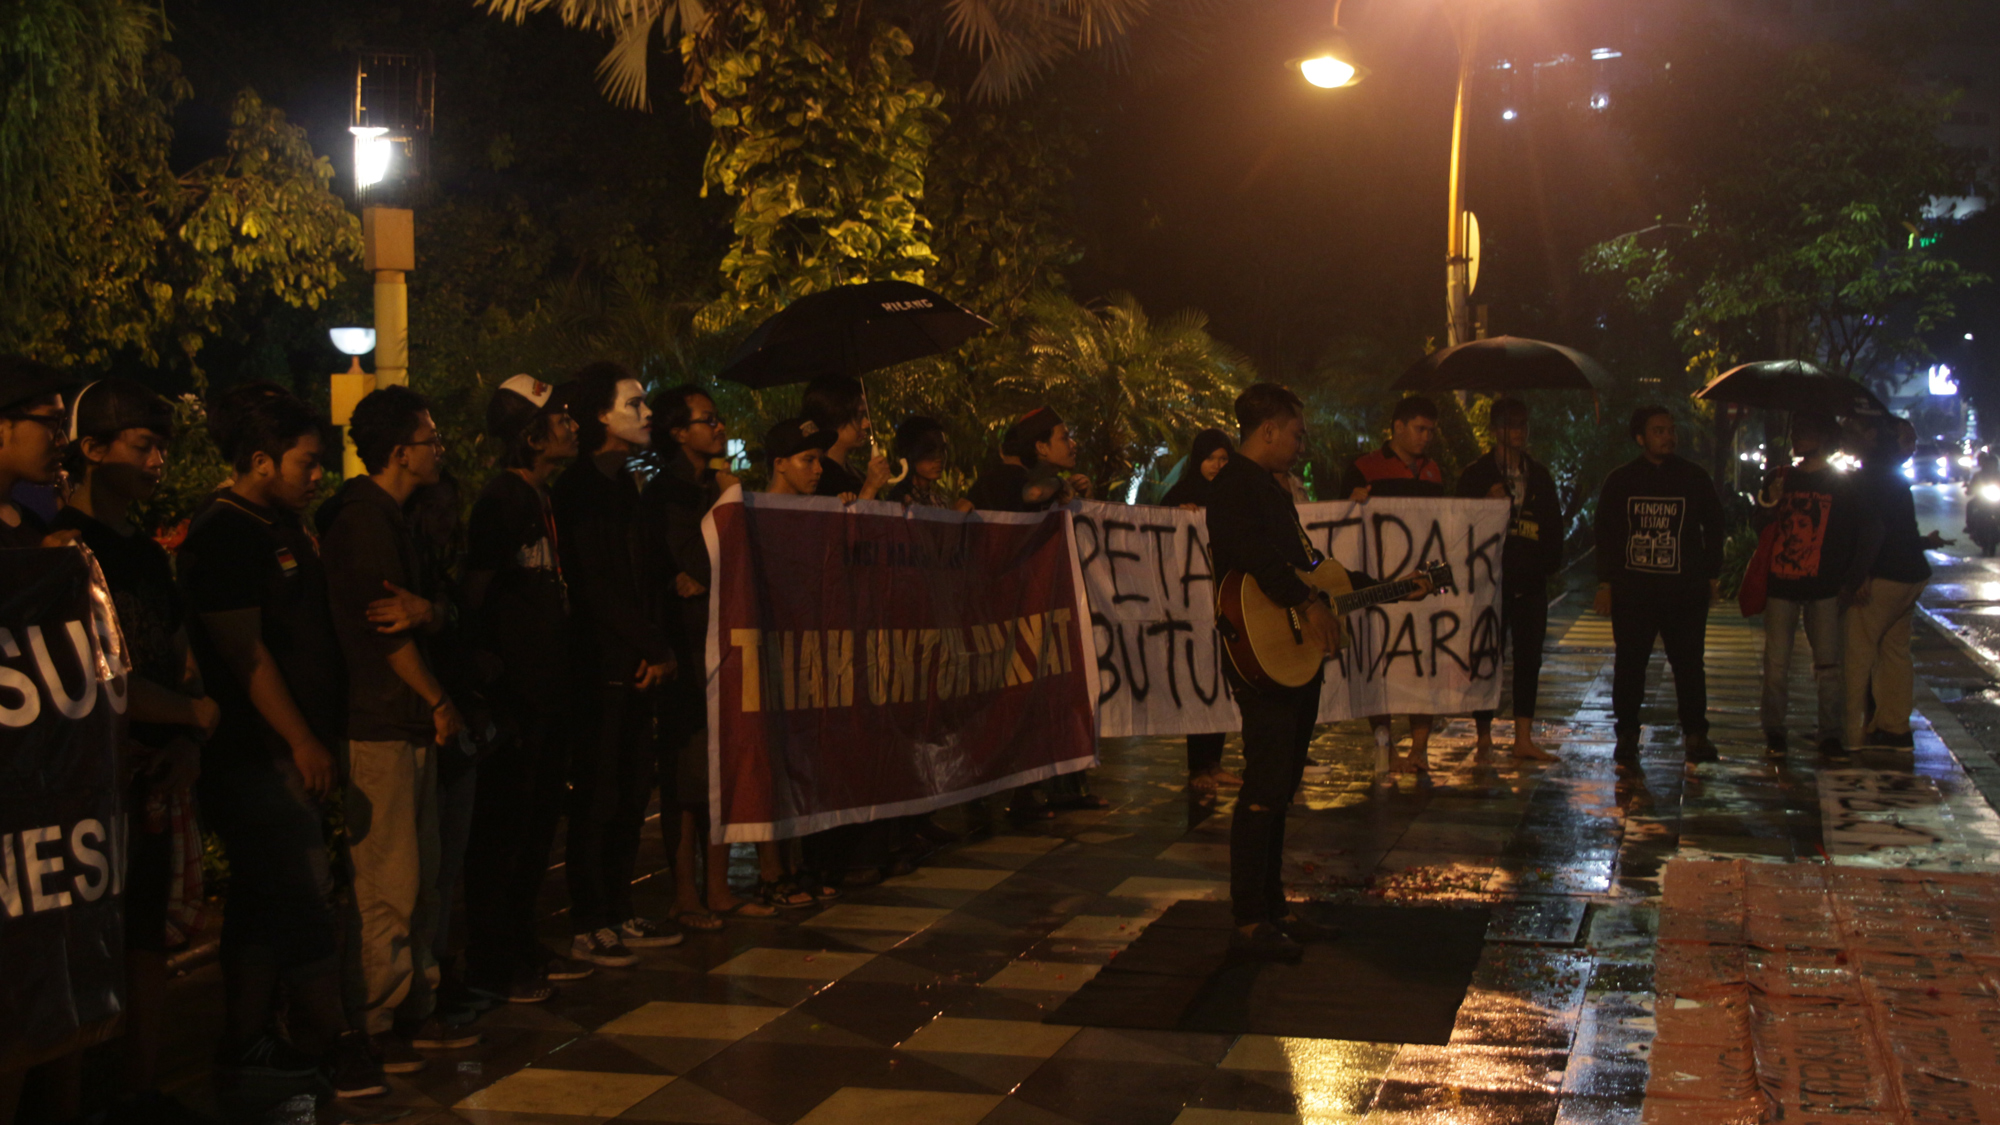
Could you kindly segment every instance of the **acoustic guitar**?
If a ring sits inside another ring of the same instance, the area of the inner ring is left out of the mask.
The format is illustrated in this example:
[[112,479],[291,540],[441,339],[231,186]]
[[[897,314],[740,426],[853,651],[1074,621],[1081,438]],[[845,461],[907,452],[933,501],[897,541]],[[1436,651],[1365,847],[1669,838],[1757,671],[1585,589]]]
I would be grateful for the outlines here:
[[[1299,687],[1311,681],[1328,656],[1306,636],[1303,626],[1305,606],[1290,608],[1277,605],[1246,572],[1231,571],[1224,575],[1217,592],[1217,626],[1232,664],[1247,682],[1262,687]],[[1337,562],[1326,558],[1309,570],[1294,571],[1331,610],[1340,632],[1336,648],[1347,644],[1346,615],[1366,607],[1402,599],[1419,587],[1415,576],[1355,590],[1348,572]],[[1439,560],[1421,570],[1436,591],[1456,585],[1449,563]]]

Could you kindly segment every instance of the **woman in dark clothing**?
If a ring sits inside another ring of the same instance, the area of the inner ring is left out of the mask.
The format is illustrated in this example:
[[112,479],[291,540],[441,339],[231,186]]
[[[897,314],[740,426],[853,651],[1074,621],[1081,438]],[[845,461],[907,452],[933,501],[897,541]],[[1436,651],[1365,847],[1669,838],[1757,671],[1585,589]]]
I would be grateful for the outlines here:
[[[1181,477],[1168,491],[1162,501],[1167,506],[1199,511],[1206,507],[1213,489],[1214,478],[1227,462],[1233,447],[1227,435],[1219,429],[1205,429],[1195,437]],[[1242,784],[1241,777],[1220,767],[1226,733],[1189,734],[1186,739],[1190,788],[1211,792],[1224,785],[1237,786]]]
[[907,474],[884,494],[885,499],[910,505],[943,508],[964,512],[974,510],[971,501],[966,499],[952,500],[941,487],[940,481],[948,460],[949,441],[941,423],[930,417],[914,415],[905,419],[897,428],[892,446],[892,458],[902,461]]

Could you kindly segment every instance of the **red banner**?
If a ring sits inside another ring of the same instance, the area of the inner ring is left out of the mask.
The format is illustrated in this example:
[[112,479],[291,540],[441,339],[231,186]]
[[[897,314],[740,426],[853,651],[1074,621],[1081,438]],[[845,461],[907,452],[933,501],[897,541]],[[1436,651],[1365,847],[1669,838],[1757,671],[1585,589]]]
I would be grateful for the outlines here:
[[1068,511],[1028,515],[954,512],[893,504],[732,492],[716,505],[703,525],[714,572],[707,654],[712,832],[717,841],[765,840],[941,808],[1096,764],[1096,663],[1084,645],[1090,626]]

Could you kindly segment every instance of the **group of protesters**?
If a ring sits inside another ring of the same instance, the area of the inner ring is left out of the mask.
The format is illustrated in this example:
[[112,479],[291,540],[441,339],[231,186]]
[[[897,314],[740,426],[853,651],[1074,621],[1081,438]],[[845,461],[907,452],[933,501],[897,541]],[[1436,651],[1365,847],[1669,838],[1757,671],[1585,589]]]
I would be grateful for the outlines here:
[[[711,843],[705,667],[711,574],[701,521],[736,478],[725,418],[699,385],[649,392],[629,369],[593,362],[557,386],[520,374],[494,390],[485,429],[502,453],[460,533],[458,487],[446,470],[448,442],[424,396],[402,385],[381,386],[355,405],[345,433],[363,467],[308,518],[326,466],[342,454],[321,413],[276,383],[238,385],[208,402],[206,426],[230,477],[200,503],[173,558],[136,517],[167,473],[175,409],[139,382],[111,377],[81,387],[41,364],[0,358],[0,548],[83,543],[95,555],[115,602],[130,662],[126,914],[129,1110],[155,1116],[169,912],[194,807],[224,845],[230,884],[220,946],[226,1008],[217,1074],[245,1099],[323,1075],[343,1097],[386,1093],[384,1074],[421,1070],[425,1052],[476,1045],[480,1010],[549,999],[558,986],[728,922],[810,907],[907,869],[954,836],[923,816],[758,845],[755,883],[731,885],[729,845]],[[1802,414],[1792,428],[1800,462],[1774,481],[1763,506],[1782,527],[1770,564],[1765,724],[1781,746],[1791,629],[1802,618],[1813,649],[1822,742],[1909,744],[1908,614],[1926,571],[1907,492],[1889,486],[1910,437],[1891,420],[1863,433],[1861,475],[1827,475],[1833,423]],[[1607,477],[1596,515],[1598,611],[1611,613],[1617,649],[1614,697],[1619,754],[1636,753],[1646,658],[1664,636],[1691,761],[1715,752],[1707,741],[1700,633],[1721,561],[1722,510],[1708,474],[1676,454],[1672,415],[1650,406],[1631,418],[1639,456]],[[800,415],[770,427],[758,451],[769,491],[972,510],[1042,511],[1092,492],[1065,420],[1047,406],[1017,417],[966,497],[947,493],[948,433],[935,418],[905,418],[881,451],[860,381],[831,375],[807,386]],[[1510,502],[1499,610],[1512,645],[1513,754],[1545,760],[1533,732],[1550,578],[1562,567],[1565,515],[1550,472],[1528,454],[1529,408],[1509,397],[1491,405],[1492,448],[1448,485],[1431,451],[1439,410],[1420,395],[1395,404],[1388,443],[1354,459],[1337,491],[1343,499],[1462,496]],[[655,790],[663,846],[674,857],[672,914],[643,916],[630,890]],[[1203,431],[1163,503],[1200,509],[1233,450],[1229,434]],[[1007,812],[1022,823],[1106,804],[1077,773],[1016,791]],[[552,950],[538,936],[539,905],[560,824],[572,945]],[[1190,784],[1200,790],[1232,785],[1219,734],[1189,738]],[[346,870],[337,870],[323,838],[324,801],[337,794]],[[14,497],[17,485],[55,485],[59,504],[47,520]],[[1425,770],[1431,716],[1411,715],[1407,770]],[[1379,766],[1394,746],[1390,716],[1375,716]],[[1475,715],[1480,751],[1492,751],[1492,711]]]

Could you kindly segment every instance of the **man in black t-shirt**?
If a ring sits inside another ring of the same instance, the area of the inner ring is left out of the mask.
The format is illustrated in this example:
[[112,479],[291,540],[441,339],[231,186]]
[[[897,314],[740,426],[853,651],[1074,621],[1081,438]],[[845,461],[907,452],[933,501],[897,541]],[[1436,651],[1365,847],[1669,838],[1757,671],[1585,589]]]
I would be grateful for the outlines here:
[[576,427],[553,386],[520,374],[497,388],[487,410],[487,432],[503,446],[503,469],[482,491],[471,511],[465,589],[475,646],[494,667],[488,694],[510,717],[517,734],[480,761],[466,879],[469,984],[519,1003],[545,1000],[554,993],[547,981],[581,979],[595,969],[543,946],[535,931],[536,907],[565,794],[570,742],[578,711],[568,662],[572,626],[548,481],[576,454]]
[[[232,877],[219,955],[228,997],[218,1063],[224,1087],[312,1080],[322,1058],[331,1063],[335,1091],[347,1097],[387,1092],[364,1035],[347,1027],[329,898],[333,889],[318,805],[338,781],[331,749],[343,735],[344,689],[339,649],[328,605],[325,568],[298,515],[311,503],[321,477],[325,422],[309,407],[288,395],[265,397],[232,417],[223,451],[235,466],[235,478],[196,513],[180,552],[180,579],[194,614],[189,635],[205,685],[222,708],[221,722],[206,748],[198,788],[203,817],[224,843]],[[270,1031],[281,983],[287,999],[289,1042]]]
[[[192,785],[200,770],[200,742],[214,731],[221,714],[191,666],[184,603],[166,550],[130,519],[130,507],[150,497],[159,486],[173,429],[172,407],[146,387],[126,378],[110,378],[88,385],[74,403],[64,468],[75,488],[51,527],[75,531],[96,559],[112,596],[128,662],[126,771],[129,776],[124,890],[126,989],[125,1067],[128,1090],[112,1116],[187,1113],[159,1090],[158,1060],[163,1036],[173,853],[177,837],[182,848],[198,852],[202,845],[192,817]],[[199,879],[187,889],[194,904],[202,899]]]
[[[1866,504],[1884,525],[1881,545],[1845,616],[1842,655],[1844,670],[1844,737],[1848,747],[1873,746],[1912,750],[1914,743],[1910,722],[1914,683],[1910,641],[1913,610],[1932,573],[1924,553],[1953,543],[1936,530],[1920,534],[1908,482],[1898,471],[1915,450],[1916,430],[1907,419],[1891,417],[1870,428],[1861,485]],[[1875,706],[1871,716],[1867,706],[1871,695]]]

